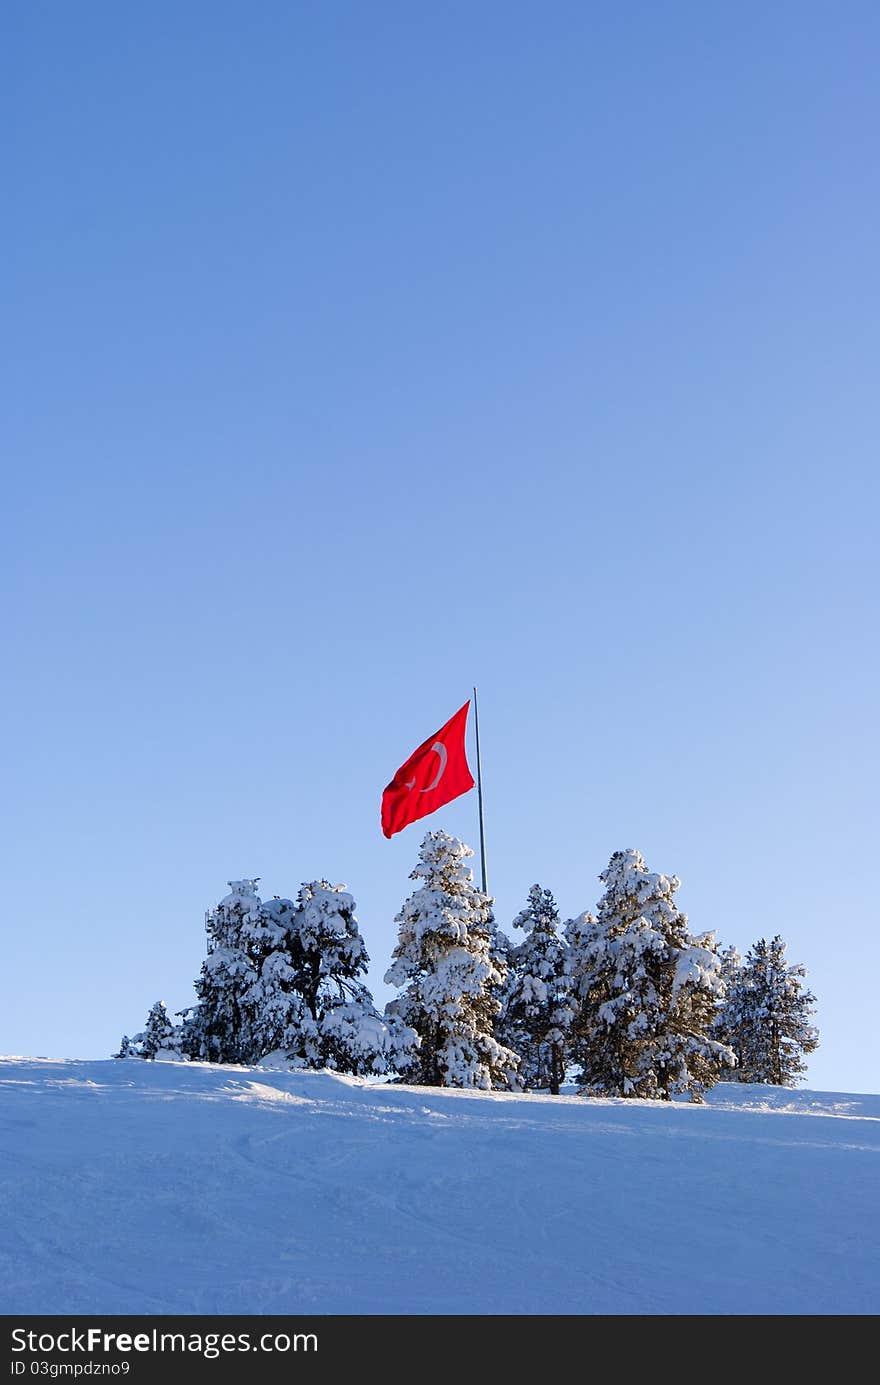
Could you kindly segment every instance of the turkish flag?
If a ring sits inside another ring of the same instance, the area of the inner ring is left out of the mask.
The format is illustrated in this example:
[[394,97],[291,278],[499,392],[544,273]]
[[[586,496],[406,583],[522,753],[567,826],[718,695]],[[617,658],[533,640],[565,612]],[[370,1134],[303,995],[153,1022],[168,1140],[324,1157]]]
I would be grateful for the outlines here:
[[381,812],[383,833],[388,839],[412,822],[431,813],[474,787],[465,752],[465,733],[469,701],[442,727],[423,742],[399,769],[383,792]]

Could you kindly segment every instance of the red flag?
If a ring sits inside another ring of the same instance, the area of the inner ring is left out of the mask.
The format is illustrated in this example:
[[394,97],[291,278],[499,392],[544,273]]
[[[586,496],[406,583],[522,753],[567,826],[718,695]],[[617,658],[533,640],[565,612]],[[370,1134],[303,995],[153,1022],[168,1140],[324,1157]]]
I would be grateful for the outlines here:
[[465,732],[469,704],[469,700],[450,720],[419,747],[398,770],[382,795],[382,831],[388,839],[412,822],[431,813],[474,787],[465,752]]

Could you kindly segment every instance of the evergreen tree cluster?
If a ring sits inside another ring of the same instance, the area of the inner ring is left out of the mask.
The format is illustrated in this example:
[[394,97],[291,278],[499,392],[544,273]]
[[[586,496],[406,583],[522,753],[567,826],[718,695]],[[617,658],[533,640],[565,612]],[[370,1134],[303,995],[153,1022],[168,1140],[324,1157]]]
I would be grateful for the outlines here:
[[802,1057],[818,1048],[818,1031],[810,1020],[815,1004],[815,996],[802,985],[807,971],[801,964],[786,964],[784,941],[777,935],[769,942],[762,938],[755,943],[743,962],[732,948],[726,959],[726,1000],[716,1020],[717,1035],[737,1054],[737,1067],[730,1077],[741,1082],[794,1086],[807,1069]]
[[[370,960],[356,920],[354,899],[345,889],[322,880],[303,884],[295,901],[278,897],[262,902],[257,893],[258,879],[230,881],[230,892],[206,917],[208,952],[195,986],[198,1003],[185,1012],[181,1025],[169,1026],[162,1002],[153,1005],[145,1034],[123,1039],[118,1056],[156,1057],[160,1048],[179,1057],[220,1063],[253,1064],[275,1057],[286,1065],[333,1069],[357,1074],[397,1072],[416,1037],[393,1016],[381,1017],[363,980]],[[160,1013],[167,1025],[159,1035]]]
[[491,901],[473,882],[470,848],[440,830],[426,834],[412,878],[418,884],[396,917],[400,936],[384,980],[401,991],[380,1014],[364,981],[369,961],[350,892],[323,879],[303,884],[295,899],[259,899],[256,879],[231,881],[229,894],[206,916],[208,952],[195,985],[197,1003],[172,1022],[161,1000],[151,1007],[144,1032],[123,1039],[116,1057],[173,1058],[243,1064],[272,1060],[287,1066],[378,1074],[421,1085],[558,1092],[572,1075],[583,1095],[667,1099],[685,1093],[695,1102],[719,1078],[792,1086],[806,1070],[803,1056],[818,1047],[818,1033],[810,1021],[816,999],[804,986],[805,968],[786,964],[783,938],[759,939],[744,960],[733,946],[720,952],[713,933],[693,934],[675,899],[679,879],[650,872],[637,850],[617,851],[600,877],[604,890],[595,915],[587,911],[563,923],[551,891],[535,884],[512,926],[524,936],[514,943],[496,926]]

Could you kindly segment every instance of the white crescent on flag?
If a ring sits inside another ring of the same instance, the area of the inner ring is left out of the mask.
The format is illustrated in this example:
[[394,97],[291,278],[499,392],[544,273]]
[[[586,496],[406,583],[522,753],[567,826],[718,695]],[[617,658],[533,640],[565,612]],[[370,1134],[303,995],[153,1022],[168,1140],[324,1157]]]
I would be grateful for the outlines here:
[[428,792],[436,788],[440,781],[445,771],[447,765],[448,757],[447,751],[445,745],[439,741],[435,741],[431,747],[431,751],[435,752],[439,758],[439,765],[434,780],[425,788],[419,791],[423,793]]

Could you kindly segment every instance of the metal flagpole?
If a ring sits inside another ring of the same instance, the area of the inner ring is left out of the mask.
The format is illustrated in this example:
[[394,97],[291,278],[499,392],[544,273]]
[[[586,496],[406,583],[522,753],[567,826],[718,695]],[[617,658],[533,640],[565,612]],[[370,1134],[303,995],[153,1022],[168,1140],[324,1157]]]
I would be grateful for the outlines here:
[[477,776],[481,866],[483,894],[487,894],[487,878],[483,802],[478,706],[476,685],[473,689],[474,711],[474,718],[476,737]]

